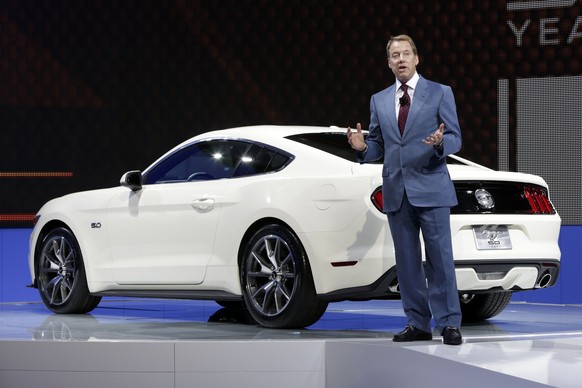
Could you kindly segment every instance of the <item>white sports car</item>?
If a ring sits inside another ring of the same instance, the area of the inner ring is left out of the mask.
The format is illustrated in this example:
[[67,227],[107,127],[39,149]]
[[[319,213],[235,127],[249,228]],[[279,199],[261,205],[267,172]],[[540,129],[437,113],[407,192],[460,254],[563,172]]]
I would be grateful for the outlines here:
[[[216,300],[222,306],[246,306],[259,325],[276,328],[308,327],[320,318],[331,301],[400,298],[393,248],[385,214],[381,210],[381,164],[359,164],[347,142],[345,131],[337,127],[253,126],[204,133],[178,145],[143,171],[130,171],[122,176],[120,187],[76,193],[49,201],[39,210],[30,241],[29,266],[33,283],[48,308],[57,313],[84,313],[96,308],[102,296],[137,296]],[[553,286],[560,268],[558,240],[561,220],[550,201],[547,186],[541,177],[526,174],[494,171],[461,158],[450,155],[448,168],[456,187],[459,204],[452,209],[451,224],[459,294],[465,320],[482,320],[496,315],[506,307],[513,292]]]

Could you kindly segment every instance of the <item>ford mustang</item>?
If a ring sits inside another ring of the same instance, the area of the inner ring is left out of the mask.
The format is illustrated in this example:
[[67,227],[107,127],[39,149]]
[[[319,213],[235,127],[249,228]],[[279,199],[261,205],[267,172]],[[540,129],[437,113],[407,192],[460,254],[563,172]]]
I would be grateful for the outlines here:
[[[246,307],[259,325],[275,328],[306,327],[318,321],[330,302],[346,300],[399,299],[399,289],[392,242],[382,207],[381,163],[359,164],[346,139],[345,130],[336,127],[254,126],[213,131],[201,134],[176,146],[144,170],[133,170],[124,174],[118,187],[75,193],[48,201],[38,212],[30,240],[29,265],[32,281],[46,306],[55,313],[87,313],[95,308],[103,296],[210,299],[221,305]],[[514,292],[554,286],[560,269],[559,233],[561,220],[550,200],[547,184],[540,176],[520,173],[495,171],[454,155],[447,157],[448,169],[457,191],[458,205],[451,209],[451,223],[458,289],[465,321],[483,320],[497,315],[507,306]]]

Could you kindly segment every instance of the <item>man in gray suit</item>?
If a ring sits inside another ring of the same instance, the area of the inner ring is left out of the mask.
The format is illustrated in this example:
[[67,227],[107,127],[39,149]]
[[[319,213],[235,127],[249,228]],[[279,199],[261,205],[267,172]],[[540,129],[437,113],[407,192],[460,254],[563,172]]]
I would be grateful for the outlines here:
[[[358,160],[363,163],[384,158],[383,171],[383,206],[387,216],[395,249],[397,271],[403,307],[408,321],[406,328],[394,336],[393,341],[400,342],[426,340],[432,340],[431,320],[434,316],[435,328],[442,335],[444,344],[458,345],[462,343],[462,337],[460,332],[461,316],[452,250],[450,222],[450,208],[457,204],[456,193],[446,165],[446,156],[459,151],[461,147],[461,134],[454,97],[450,87],[427,80],[419,75],[416,70],[419,60],[416,46],[408,35],[399,35],[391,38],[387,45],[388,65],[397,78],[394,84],[372,96],[370,104],[371,117],[368,137],[364,139],[360,122],[355,133],[348,127],[347,137],[350,144],[358,153]],[[420,231],[425,245],[426,265],[422,262]]]

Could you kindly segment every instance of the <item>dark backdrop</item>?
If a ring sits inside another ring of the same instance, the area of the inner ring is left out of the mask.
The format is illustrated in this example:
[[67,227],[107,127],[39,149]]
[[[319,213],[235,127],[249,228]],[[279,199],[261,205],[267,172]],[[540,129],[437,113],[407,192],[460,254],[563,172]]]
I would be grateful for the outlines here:
[[[508,170],[516,170],[516,80],[523,78],[577,76],[581,74],[582,42],[582,1],[538,6],[530,1],[439,0],[430,2],[377,0],[357,1],[306,0],[302,1],[268,0],[0,0],[0,226],[29,226],[33,215],[46,200],[69,192],[117,185],[123,171],[144,168],[167,149],[198,133],[233,126],[256,124],[302,124],[352,126],[360,120],[365,126],[369,119],[369,97],[395,80],[386,63],[385,44],[390,36],[406,32],[414,38],[420,54],[419,72],[427,78],[453,86],[465,143],[459,155],[498,169],[498,110],[507,109]],[[500,79],[508,85],[508,98],[498,100]],[[581,82],[570,87],[582,91]]]

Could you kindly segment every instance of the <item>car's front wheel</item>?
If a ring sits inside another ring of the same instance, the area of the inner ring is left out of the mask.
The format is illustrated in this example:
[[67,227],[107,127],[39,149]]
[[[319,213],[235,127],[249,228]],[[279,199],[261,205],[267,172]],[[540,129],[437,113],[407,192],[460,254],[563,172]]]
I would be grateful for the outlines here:
[[512,296],[512,292],[492,292],[488,293],[480,293],[476,294],[472,293],[462,293],[460,296],[461,309],[463,320],[467,322],[474,322],[484,320],[497,315],[503,311],[509,303]]
[[91,295],[88,289],[82,255],[76,238],[68,229],[60,227],[51,231],[43,240],[39,252],[37,264],[37,285],[44,304],[53,312],[67,314],[77,314],[86,313],[94,309],[102,298]]
[[319,320],[325,311],[328,303],[317,298],[309,262],[302,246],[296,236],[287,228],[280,225],[273,224],[261,228],[249,240],[244,251],[240,267],[240,277],[244,301],[253,318],[262,326],[273,328],[297,328],[309,326]]

